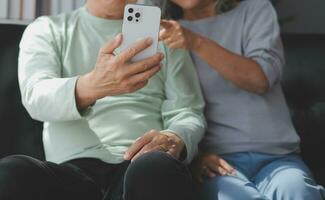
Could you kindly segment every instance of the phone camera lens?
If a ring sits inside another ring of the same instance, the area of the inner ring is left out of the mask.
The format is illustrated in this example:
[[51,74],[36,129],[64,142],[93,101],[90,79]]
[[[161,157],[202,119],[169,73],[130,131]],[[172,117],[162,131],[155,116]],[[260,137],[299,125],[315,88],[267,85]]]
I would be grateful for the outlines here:
[[131,17],[130,15],[127,19],[129,20],[127,21],[132,21],[133,19],[132,15]]
[[129,8],[128,11],[129,13],[133,13],[134,11],[134,9],[133,8]]
[[135,16],[138,18],[141,16],[140,13],[136,13]]

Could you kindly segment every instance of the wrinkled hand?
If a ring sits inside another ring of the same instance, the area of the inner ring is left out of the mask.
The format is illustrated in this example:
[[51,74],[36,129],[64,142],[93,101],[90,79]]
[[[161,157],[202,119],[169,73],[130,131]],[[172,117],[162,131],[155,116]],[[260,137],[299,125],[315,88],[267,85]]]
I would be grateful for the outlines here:
[[157,73],[162,68],[161,62],[165,56],[160,52],[155,55],[141,61],[132,63],[131,59],[140,52],[152,45],[152,39],[148,38],[140,40],[135,43],[129,48],[118,55],[114,55],[114,50],[120,46],[122,42],[122,36],[120,33],[116,38],[110,41],[102,48],[100,50],[95,67],[91,72],[79,78],[77,84],[76,91],[77,101],[80,108],[84,107],[103,97],[119,95],[136,91],[144,87],[148,83],[149,79]]
[[202,182],[204,176],[205,177],[212,178],[218,175],[222,175],[221,176],[229,174],[231,175],[235,175],[235,169],[223,159],[218,155],[213,153],[208,153],[210,154],[202,154],[198,156],[193,163],[192,167],[192,171],[194,175],[195,178],[200,182]]
[[181,26],[179,22],[172,20],[162,20],[161,23],[162,28],[159,35],[159,39],[165,43],[169,48],[174,49],[183,49],[191,51],[195,49],[199,41],[198,39],[198,35],[185,28]]
[[124,159],[133,161],[135,160],[142,155],[148,152],[158,151],[162,151],[167,153],[173,156],[174,158],[179,159],[181,153],[184,148],[184,143],[181,138],[180,138],[173,133],[166,132],[162,133],[156,130],[151,130],[143,135],[143,136],[137,139],[134,143],[127,151],[124,156]]

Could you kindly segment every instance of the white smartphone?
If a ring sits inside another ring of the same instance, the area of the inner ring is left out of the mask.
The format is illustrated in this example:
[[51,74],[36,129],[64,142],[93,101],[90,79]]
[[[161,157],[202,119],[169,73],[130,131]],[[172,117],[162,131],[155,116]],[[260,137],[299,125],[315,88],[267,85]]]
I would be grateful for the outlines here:
[[157,53],[158,41],[160,25],[161,15],[161,10],[159,7],[143,5],[135,4],[126,4],[124,11],[123,25],[122,27],[123,41],[120,48],[120,51],[124,51],[138,40],[149,37],[153,38],[153,44],[149,47],[136,55],[131,61],[136,62],[152,56]]

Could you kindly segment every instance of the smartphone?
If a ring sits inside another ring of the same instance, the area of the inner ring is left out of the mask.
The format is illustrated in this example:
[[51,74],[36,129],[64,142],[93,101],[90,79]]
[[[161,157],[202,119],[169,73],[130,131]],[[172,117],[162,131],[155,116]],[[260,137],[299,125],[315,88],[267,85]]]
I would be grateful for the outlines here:
[[152,56],[157,53],[159,33],[161,16],[161,10],[159,7],[143,5],[135,4],[126,4],[124,11],[123,23],[122,27],[123,41],[120,48],[120,51],[123,51],[130,47],[130,45],[134,44],[137,40],[149,37],[153,38],[153,44],[149,47],[133,57],[132,62],[136,62],[147,58]]

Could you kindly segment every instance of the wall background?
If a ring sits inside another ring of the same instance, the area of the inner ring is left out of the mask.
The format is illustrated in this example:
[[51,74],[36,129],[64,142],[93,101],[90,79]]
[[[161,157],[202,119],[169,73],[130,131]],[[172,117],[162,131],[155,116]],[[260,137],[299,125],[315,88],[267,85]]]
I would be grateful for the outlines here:
[[303,33],[314,34],[325,34],[325,0],[280,0],[277,6],[277,10],[280,18],[293,17],[293,21],[287,23],[282,26],[282,31],[286,33],[292,33],[299,34]]
[[5,20],[20,21],[28,23],[37,17],[43,15],[55,15],[64,12],[68,12],[80,7],[87,1],[85,0],[0,0],[0,19]]

